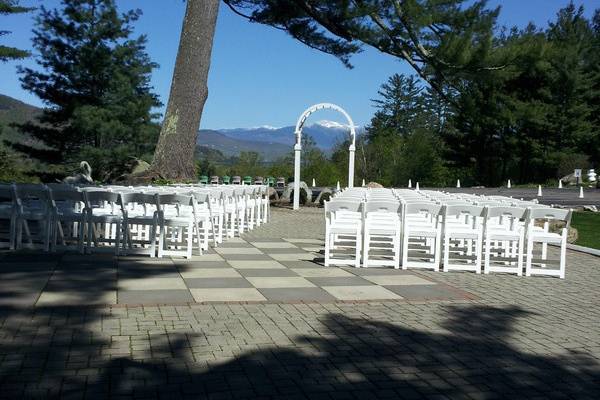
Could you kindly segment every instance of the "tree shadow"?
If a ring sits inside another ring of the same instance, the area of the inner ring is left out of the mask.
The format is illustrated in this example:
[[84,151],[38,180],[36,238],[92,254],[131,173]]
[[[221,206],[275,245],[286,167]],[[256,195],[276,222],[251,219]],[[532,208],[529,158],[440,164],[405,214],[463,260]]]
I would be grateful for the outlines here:
[[[132,342],[119,343],[117,337],[130,334],[121,326],[116,314],[128,314],[128,308],[38,307],[34,309],[12,306],[0,309],[0,398],[42,398],[65,397],[103,398],[125,396],[129,397],[210,399],[215,398],[404,398],[597,398],[600,391],[600,363],[588,353],[567,351],[558,356],[556,348],[546,348],[539,337],[527,337],[525,332],[536,335],[551,335],[542,326],[522,328],[517,322],[522,318],[536,318],[530,312],[518,307],[503,308],[475,305],[457,305],[438,308],[446,319],[441,323],[427,311],[418,324],[427,327],[427,331],[369,318],[355,318],[335,313],[320,315],[317,322],[322,325],[314,334],[284,338],[279,346],[272,344],[274,339],[249,351],[223,334],[222,344],[209,343],[208,336],[219,335],[220,331],[187,328],[172,333],[164,330],[148,334],[149,329],[139,329],[139,335],[150,338],[140,346]],[[5,262],[0,270],[7,274],[19,273],[14,280],[22,286],[8,287],[12,292],[36,290],[36,275],[47,270],[37,255],[17,269]],[[55,281],[56,293],[72,290],[85,292],[91,300],[103,294],[104,287],[93,291],[94,280],[68,278]],[[167,276],[173,270],[159,265],[152,267],[131,257],[132,268],[121,271],[134,277]],[[99,257],[96,262],[74,265],[88,274],[103,276],[106,261]],[[413,312],[398,306],[397,311],[415,319]],[[225,361],[221,356],[229,349],[235,349]],[[218,362],[212,353],[216,348],[221,350]]]
[[[153,352],[154,357],[147,360],[133,360],[128,357],[115,358],[101,368],[104,372],[96,385],[88,387],[88,394],[132,395],[137,396],[147,395],[172,397],[183,396],[202,399],[217,397],[228,398],[249,398],[264,397],[278,399],[303,398],[526,398],[595,398],[600,392],[600,365],[590,355],[574,352],[561,356],[554,356],[541,347],[538,354],[520,351],[509,343],[516,318],[528,316],[528,312],[516,307],[502,309],[490,307],[477,306],[473,307],[449,307],[447,321],[433,333],[411,329],[385,322],[352,318],[339,314],[329,314],[322,322],[329,334],[305,336],[293,340],[293,346],[267,348],[242,354],[227,362],[194,369],[193,341],[203,337],[202,333],[169,335]],[[169,362],[160,359],[161,355],[169,356]]]

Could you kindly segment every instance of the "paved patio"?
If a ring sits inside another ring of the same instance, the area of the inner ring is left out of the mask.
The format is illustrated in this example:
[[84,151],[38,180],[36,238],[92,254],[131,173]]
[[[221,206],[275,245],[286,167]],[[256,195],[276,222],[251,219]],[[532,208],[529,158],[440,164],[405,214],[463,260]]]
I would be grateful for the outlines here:
[[155,398],[176,399],[265,398],[284,399],[309,398],[454,398],[477,399],[506,398],[598,398],[600,387],[600,259],[580,253],[568,252],[567,279],[424,272],[320,267],[318,253],[322,232],[322,210],[307,209],[297,213],[275,209],[272,222],[210,253],[189,262],[178,260],[151,261],[147,258],[32,254],[0,254],[0,398]]

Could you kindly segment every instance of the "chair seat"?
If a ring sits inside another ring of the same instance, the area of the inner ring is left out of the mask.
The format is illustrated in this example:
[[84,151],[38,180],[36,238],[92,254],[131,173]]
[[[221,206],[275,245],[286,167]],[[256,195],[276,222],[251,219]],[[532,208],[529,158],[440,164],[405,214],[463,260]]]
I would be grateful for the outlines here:
[[560,234],[549,232],[535,232],[535,231],[530,234],[530,240],[531,240],[535,242],[558,243],[562,243],[562,237]]
[[351,224],[333,223],[330,227],[330,233],[335,234],[348,233],[352,234],[356,234],[360,229],[360,224]]
[[81,212],[77,212],[73,210],[69,211],[66,210],[63,212],[60,211],[54,214],[54,217],[63,220],[67,219],[72,220],[77,220],[84,219],[87,215]]
[[399,228],[393,227],[375,227],[377,228],[373,228],[367,229],[368,234],[373,236],[380,235],[395,235],[399,232]]
[[486,238],[493,240],[518,240],[522,235],[522,230],[516,231],[501,229],[493,229],[486,232]]
[[191,218],[187,216],[178,216],[170,217],[172,216],[168,216],[163,219],[160,220],[160,224],[162,224],[168,226],[187,226],[194,223],[193,217]]
[[427,229],[426,227],[407,227],[405,230],[405,235],[415,237],[429,237],[433,238],[437,237],[438,233],[438,230],[434,228]]
[[33,211],[26,211],[17,215],[22,219],[31,220],[44,220],[48,218],[49,214],[45,211],[39,210],[41,211],[35,211],[31,210]]
[[471,228],[467,227],[455,227],[449,226],[451,227],[446,227],[445,234],[450,237],[456,238],[477,239],[481,234],[481,230]]
[[122,215],[120,213],[110,214],[102,214],[98,215],[94,213],[95,214],[88,214],[88,218],[92,220],[97,220],[101,222],[101,220],[108,219],[114,220],[115,219],[122,219]]

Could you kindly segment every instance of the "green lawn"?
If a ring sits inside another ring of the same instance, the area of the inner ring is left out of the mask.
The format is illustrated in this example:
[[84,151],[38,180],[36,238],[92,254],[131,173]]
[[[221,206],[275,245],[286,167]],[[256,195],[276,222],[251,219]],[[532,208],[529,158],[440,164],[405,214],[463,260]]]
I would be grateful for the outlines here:
[[598,249],[600,249],[600,213],[584,212],[574,212],[572,220],[572,226],[578,230],[578,239],[576,242],[577,245]]

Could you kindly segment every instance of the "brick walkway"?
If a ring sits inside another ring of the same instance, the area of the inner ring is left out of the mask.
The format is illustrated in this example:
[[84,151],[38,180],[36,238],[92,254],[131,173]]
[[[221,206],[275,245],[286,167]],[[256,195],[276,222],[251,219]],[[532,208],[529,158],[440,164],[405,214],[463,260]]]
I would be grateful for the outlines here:
[[[0,298],[5,305],[0,312],[0,398],[159,398],[172,399],[269,398],[280,399],[313,398],[455,398],[476,399],[507,398],[598,398],[600,387],[600,259],[570,251],[565,281],[554,278],[419,272],[418,276],[473,295],[473,299],[408,301],[358,302],[223,304],[189,304],[185,305],[69,307],[40,304],[33,308],[7,299],[25,298],[45,281],[42,264],[59,264],[62,256],[31,256],[20,261],[20,267],[1,271]],[[274,209],[273,222],[243,237],[249,243],[286,238],[321,240],[322,210],[304,210],[298,214]],[[60,285],[94,295],[104,281],[83,275],[78,279],[66,278]],[[0,261],[4,268],[11,257],[6,255]]]

